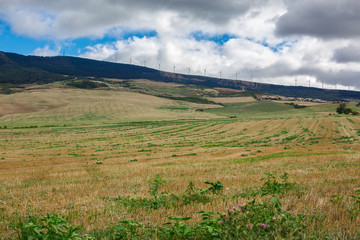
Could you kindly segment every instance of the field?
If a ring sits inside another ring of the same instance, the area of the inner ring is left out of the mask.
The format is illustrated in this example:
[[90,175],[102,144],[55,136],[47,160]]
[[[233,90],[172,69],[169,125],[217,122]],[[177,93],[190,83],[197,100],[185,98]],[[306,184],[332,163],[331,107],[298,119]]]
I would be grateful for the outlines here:
[[[20,110],[14,117],[13,141],[11,141],[10,120],[8,101],[10,95],[0,95],[0,101],[4,106],[0,124],[0,235],[5,239],[16,238],[15,232],[20,230],[15,223],[26,221],[26,216],[37,217],[49,214],[65,217],[69,224],[83,227],[78,231],[103,239],[113,237],[117,228],[130,238],[135,238],[134,228],[122,228],[118,226],[129,226],[129,222],[120,224],[124,220],[137,222],[142,226],[153,226],[153,233],[147,233],[139,227],[136,233],[154,237],[163,224],[170,221],[168,217],[181,216],[184,223],[173,224],[171,229],[180,231],[179,235],[171,235],[175,239],[186,238],[185,227],[194,226],[201,221],[201,211],[211,211],[225,214],[239,203],[258,203],[270,201],[270,194],[276,195],[283,211],[296,217],[298,213],[306,216],[304,223],[306,227],[299,234],[300,238],[333,239],[357,239],[360,235],[359,197],[360,171],[360,117],[335,115],[336,104],[317,105],[298,110],[280,103],[235,99],[220,99],[224,106],[201,104],[156,97],[137,92],[108,90],[89,90],[51,87],[46,89],[35,89],[12,95],[17,101],[15,108]],[[263,194],[266,181],[280,187],[269,194]],[[138,86],[151,83],[139,80]],[[171,91],[160,85],[161,91]],[[211,185],[215,188],[206,191]]]

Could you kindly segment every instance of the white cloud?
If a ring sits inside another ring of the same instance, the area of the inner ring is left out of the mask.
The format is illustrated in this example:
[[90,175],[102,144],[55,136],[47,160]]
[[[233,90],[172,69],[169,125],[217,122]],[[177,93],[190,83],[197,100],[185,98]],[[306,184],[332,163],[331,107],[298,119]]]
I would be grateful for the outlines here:
[[37,48],[33,51],[32,55],[39,56],[58,56],[60,54],[60,50],[61,50],[59,47],[55,50],[50,49],[49,45],[44,46],[46,47],[41,48]]

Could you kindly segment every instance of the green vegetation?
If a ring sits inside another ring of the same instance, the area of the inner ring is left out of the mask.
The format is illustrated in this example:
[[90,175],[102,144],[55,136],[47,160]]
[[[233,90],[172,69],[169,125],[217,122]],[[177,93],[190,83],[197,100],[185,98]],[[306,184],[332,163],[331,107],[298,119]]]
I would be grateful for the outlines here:
[[279,103],[277,103],[269,101],[255,101],[257,102],[245,103],[233,103],[223,104],[224,106],[225,107],[208,109],[204,110],[204,111],[221,115],[228,116],[250,114],[256,113],[261,114],[267,114],[277,112],[286,111],[292,109],[290,106]]
[[161,208],[172,208],[181,206],[185,206],[190,204],[201,203],[208,203],[214,200],[211,196],[211,194],[219,194],[223,188],[223,185],[218,181],[215,183],[206,181],[205,184],[212,185],[207,189],[202,189],[195,187],[193,181],[190,181],[186,190],[184,193],[178,194],[169,193],[165,191],[159,193],[159,188],[164,185],[166,181],[162,179],[158,173],[155,178],[149,181],[149,190],[150,198],[142,197],[138,198],[134,198],[127,196],[120,196],[113,198],[105,198],[105,200],[113,201],[117,203],[127,207],[129,211],[133,211],[139,208],[146,208],[155,210]]
[[84,234],[79,233],[81,229],[80,227],[69,224],[67,219],[60,216],[51,214],[45,215],[39,215],[29,216],[23,219],[19,219],[18,222],[14,223],[12,227],[15,231],[14,235],[16,236],[16,239],[34,239],[43,240],[47,239],[60,240],[69,240],[90,239],[94,239],[90,235]]
[[287,104],[291,106],[296,109],[301,109],[307,107],[304,105],[300,105],[293,103],[285,103],[283,104]]
[[347,107],[346,103],[340,103],[336,110],[337,113],[340,114],[344,114],[348,115],[349,114],[356,115],[360,114],[356,111],[351,110],[353,109]]
[[78,80],[73,80],[69,82],[67,82],[67,85],[73,87],[85,89],[93,89],[103,87],[107,87],[107,85],[103,83],[100,83],[88,80],[89,79],[80,79]]

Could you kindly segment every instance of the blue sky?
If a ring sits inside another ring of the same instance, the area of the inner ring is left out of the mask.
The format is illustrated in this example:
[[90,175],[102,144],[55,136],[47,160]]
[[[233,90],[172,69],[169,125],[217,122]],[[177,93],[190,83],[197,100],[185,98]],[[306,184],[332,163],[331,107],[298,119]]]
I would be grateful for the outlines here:
[[296,0],[292,1],[278,0],[200,0],[188,1],[166,0],[139,0],[131,1],[119,0],[115,1],[107,0],[90,1],[86,0],[65,0],[59,1],[37,0],[1,0],[0,5],[0,51],[13,52],[28,55],[55,56],[63,54],[107,61],[128,62],[132,58],[132,64],[145,65],[155,68],[161,67],[163,71],[173,71],[174,65],[178,73],[187,73],[190,66],[191,73],[201,75],[206,67],[208,76],[218,77],[221,70],[223,78],[235,78],[236,72],[239,79],[248,80],[253,76],[254,81],[288,85],[293,85],[296,77],[299,85],[308,86],[309,80],[312,86],[331,88],[356,89],[360,89],[360,45],[358,40],[360,36],[360,3],[356,0]]

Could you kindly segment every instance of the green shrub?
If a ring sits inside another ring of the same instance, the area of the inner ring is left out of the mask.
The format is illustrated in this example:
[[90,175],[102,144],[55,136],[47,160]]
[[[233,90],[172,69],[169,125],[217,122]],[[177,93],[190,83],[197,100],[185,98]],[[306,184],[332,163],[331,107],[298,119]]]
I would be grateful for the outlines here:
[[306,226],[305,222],[306,218],[302,215],[292,215],[282,210],[280,201],[275,197],[271,197],[269,202],[262,202],[256,203],[255,200],[243,204],[239,204],[228,211],[227,215],[223,216],[221,221],[222,227],[221,233],[222,231],[221,239],[280,239],[284,238],[289,239],[298,239],[305,230]]

